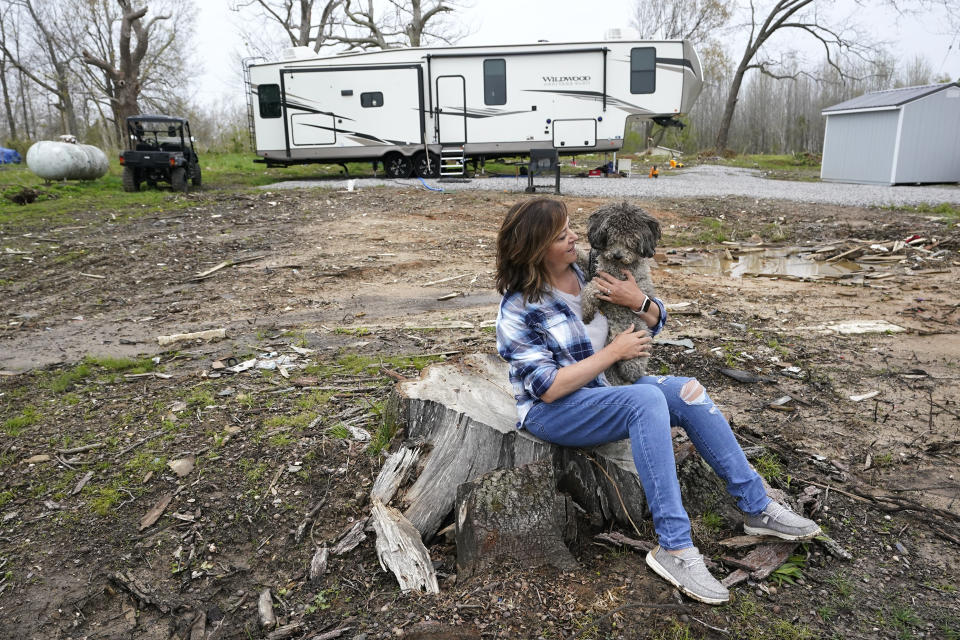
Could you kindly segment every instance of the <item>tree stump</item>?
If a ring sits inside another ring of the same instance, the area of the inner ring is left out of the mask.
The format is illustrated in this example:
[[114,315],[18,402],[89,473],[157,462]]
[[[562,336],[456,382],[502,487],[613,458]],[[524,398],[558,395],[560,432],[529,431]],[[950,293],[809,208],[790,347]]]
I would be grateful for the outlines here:
[[455,515],[458,578],[466,578],[503,559],[519,561],[529,568],[548,564],[562,570],[571,570],[578,566],[566,544],[575,538],[577,529],[575,507],[571,498],[557,492],[552,460],[546,460],[511,469],[494,470],[475,480],[460,484],[457,491]]
[[[406,427],[407,449],[422,448],[416,468],[410,470],[412,484],[395,499],[406,517],[428,542],[454,508],[458,486],[496,469],[506,469],[550,459],[559,490],[568,494],[598,524],[614,521],[630,529],[648,516],[646,501],[633,462],[629,440],[619,441],[589,450],[565,448],[542,441],[525,430],[517,429],[515,403],[509,383],[507,364],[494,354],[471,354],[456,362],[439,363],[426,368],[418,380],[398,382],[388,407],[388,418]],[[726,515],[737,513],[720,480],[686,444],[677,449],[678,473],[686,506],[692,517],[707,510]],[[393,455],[400,457],[411,455],[402,450]],[[395,474],[396,465],[391,464],[388,472]]]

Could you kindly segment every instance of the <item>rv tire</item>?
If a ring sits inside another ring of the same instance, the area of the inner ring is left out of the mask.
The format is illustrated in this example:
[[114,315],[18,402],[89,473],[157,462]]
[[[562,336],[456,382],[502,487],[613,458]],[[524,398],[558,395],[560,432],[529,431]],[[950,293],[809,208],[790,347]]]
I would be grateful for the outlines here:
[[406,178],[410,177],[414,166],[411,158],[404,156],[399,153],[391,153],[384,158],[383,162],[384,166],[384,170],[388,178]]
[[427,155],[423,152],[418,152],[414,157],[413,164],[416,175],[422,178],[437,178],[440,174],[440,160],[439,156],[433,153],[429,154],[429,171],[427,165]]

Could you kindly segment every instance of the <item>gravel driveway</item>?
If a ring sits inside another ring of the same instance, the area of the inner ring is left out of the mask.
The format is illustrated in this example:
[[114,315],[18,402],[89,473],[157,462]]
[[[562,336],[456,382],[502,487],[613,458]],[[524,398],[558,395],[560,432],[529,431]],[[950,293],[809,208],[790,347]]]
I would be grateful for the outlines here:
[[[675,172],[664,171],[659,179],[649,179],[645,175],[622,179],[564,177],[561,181],[561,192],[566,195],[653,198],[742,196],[760,199],[777,199],[856,206],[909,205],[923,203],[937,204],[947,202],[960,204],[960,189],[955,185],[917,186],[889,186],[777,180],[765,178],[756,170],[708,165],[702,165]],[[386,185],[449,191],[469,190],[522,191],[526,186],[526,177],[516,178],[483,178],[462,182],[440,182],[436,180],[404,179],[359,179],[352,181],[355,188]],[[321,186],[338,189],[348,189],[348,180],[281,181],[261,188],[272,190]],[[535,184],[545,186],[537,192],[551,194],[553,181],[538,177]]]

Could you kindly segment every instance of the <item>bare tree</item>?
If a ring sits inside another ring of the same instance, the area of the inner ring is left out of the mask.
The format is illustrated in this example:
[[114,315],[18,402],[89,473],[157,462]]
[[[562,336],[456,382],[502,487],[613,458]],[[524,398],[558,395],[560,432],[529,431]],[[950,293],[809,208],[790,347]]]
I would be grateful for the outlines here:
[[838,28],[821,24],[818,14],[813,9],[814,0],[777,0],[764,11],[759,11],[754,0],[749,1],[749,35],[747,43],[728,90],[723,114],[716,137],[716,147],[720,152],[727,147],[729,132],[745,75],[749,71],[755,69],[774,78],[795,77],[796,73],[784,69],[785,57],[778,61],[762,53],[764,45],[776,34],[790,29],[799,35],[806,35],[820,42],[824,50],[828,63],[840,71],[836,58],[840,49],[863,55],[870,49],[863,37],[851,28]]
[[[238,12],[243,11],[256,10],[274,25],[280,27],[292,46],[308,46],[318,53],[322,47],[332,44],[329,40],[335,22],[342,22],[341,10],[345,0],[234,0],[230,9]],[[244,33],[248,41],[260,40],[261,33]],[[270,49],[269,46],[256,48]]]
[[[837,72],[842,79],[846,79],[845,68],[842,63],[845,57],[869,62],[882,52],[880,44],[865,35],[854,24],[830,24],[817,10],[814,0],[777,0],[758,6],[758,0],[749,0],[749,17],[745,26],[749,32],[748,40],[727,92],[723,114],[717,134],[716,147],[721,151],[727,147],[730,129],[739,98],[745,75],[753,69],[775,78],[795,78],[808,71],[795,67],[790,69],[788,63],[794,56],[787,54],[775,59],[766,52],[765,46],[778,33],[789,32],[818,43],[824,52],[826,64]],[[955,26],[960,18],[960,2],[956,0],[884,0],[883,4],[902,15],[934,10],[941,11],[946,23]],[[856,0],[864,7],[874,7],[875,3],[864,0]]]
[[33,62],[27,63],[8,49],[5,37],[0,42],[0,48],[10,64],[36,84],[56,97],[58,101],[55,105],[61,116],[64,132],[75,135],[79,133],[75,109],[73,104],[71,83],[72,75],[70,64],[73,60],[72,47],[55,29],[57,22],[55,16],[57,7],[51,3],[44,3],[42,8],[33,0],[6,0],[7,10],[4,14],[5,21],[8,16],[14,19],[28,19],[33,40],[33,51],[40,60],[39,68]]
[[466,28],[450,19],[450,14],[459,8],[466,7],[465,3],[458,0],[387,0],[383,3],[372,0],[346,0],[344,9],[345,19],[341,33],[333,38],[351,49],[390,48],[402,46],[420,47],[436,42],[451,44],[467,34]]
[[902,70],[902,86],[916,86],[930,84],[933,80],[934,73],[931,65],[929,61],[925,56],[918,54],[913,57]]
[[661,2],[653,2],[649,0],[638,0],[635,6],[631,24],[635,28],[642,39],[686,39],[699,43],[714,39],[717,31],[725,26],[731,17],[733,0],[665,0]]
[[[116,0],[117,12],[111,0],[78,0],[76,7],[87,9],[85,46],[82,50],[82,61],[87,65],[98,96],[108,101],[118,142],[125,117],[140,113],[140,102],[142,98],[162,108],[176,102],[182,95],[185,77],[183,53],[191,35],[196,8],[186,0],[154,0],[150,3],[164,12],[147,17],[151,7],[146,1]],[[118,35],[114,41],[114,29],[118,27]]]

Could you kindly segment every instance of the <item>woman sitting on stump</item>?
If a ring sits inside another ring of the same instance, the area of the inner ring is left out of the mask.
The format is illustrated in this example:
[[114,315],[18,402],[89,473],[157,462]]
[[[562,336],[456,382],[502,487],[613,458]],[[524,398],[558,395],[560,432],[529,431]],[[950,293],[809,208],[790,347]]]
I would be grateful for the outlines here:
[[534,198],[512,206],[501,226],[497,242],[497,289],[503,296],[497,319],[497,344],[500,355],[510,364],[510,377],[517,403],[518,425],[539,438],[563,446],[587,448],[629,437],[635,465],[651,512],[659,544],[646,555],[646,562],[655,572],[690,597],[711,605],[727,602],[729,591],[709,573],[697,548],[693,544],[688,516],[682,504],[671,439],[671,426],[683,427],[698,451],[722,479],[744,514],[744,530],[749,534],[770,535],[789,540],[808,540],[821,533],[818,525],[770,499],[759,476],[748,463],[728,423],[696,379],[667,376],[644,376],[627,386],[609,386],[602,372],[620,360],[650,355],[652,339],[644,327],[656,335],[668,319],[663,302],[657,298],[642,311],[646,297],[627,271],[625,280],[599,272],[600,299],[633,309],[641,330],[627,329],[606,345],[607,321],[599,312],[588,326],[582,322],[580,294],[586,282],[577,262],[576,235],[570,228],[565,203],[547,198]]

